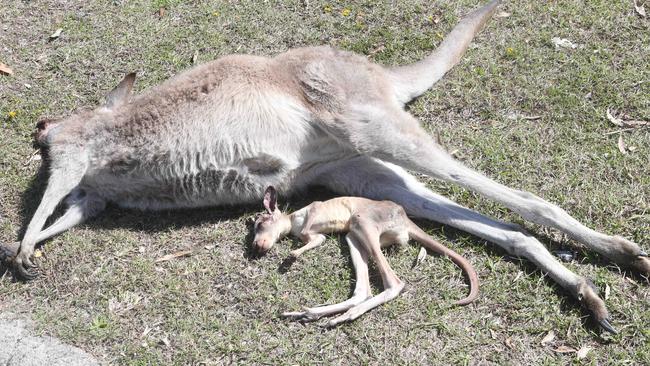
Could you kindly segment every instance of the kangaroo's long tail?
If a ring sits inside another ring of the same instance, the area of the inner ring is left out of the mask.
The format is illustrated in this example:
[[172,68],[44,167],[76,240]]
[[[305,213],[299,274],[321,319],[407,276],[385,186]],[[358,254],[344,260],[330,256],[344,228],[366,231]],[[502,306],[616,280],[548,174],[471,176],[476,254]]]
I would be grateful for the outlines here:
[[446,37],[437,49],[426,58],[413,64],[391,68],[390,73],[397,99],[404,104],[420,95],[430,88],[449,70],[458,62],[472,40],[492,15],[501,1],[494,0],[486,5],[472,12],[460,21]]
[[468,277],[470,284],[470,292],[468,296],[456,302],[457,305],[465,305],[470,303],[478,297],[479,293],[479,282],[477,274],[474,268],[467,260],[457,253],[438,242],[432,238],[416,225],[410,221],[409,230],[409,235],[412,239],[417,241],[427,248],[437,253],[447,256],[465,272]]

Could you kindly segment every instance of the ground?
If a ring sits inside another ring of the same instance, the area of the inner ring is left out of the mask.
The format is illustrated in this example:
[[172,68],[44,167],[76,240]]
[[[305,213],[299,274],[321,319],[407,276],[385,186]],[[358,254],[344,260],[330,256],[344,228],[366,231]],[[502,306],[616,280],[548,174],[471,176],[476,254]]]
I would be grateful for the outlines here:
[[[519,216],[470,192],[421,177],[431,188],[492,217],[520,223],[554,251],[575,250],[575,258],[566,266],[591,279],[605,297],[618,335],[603,334],[576,301],[525,260],[515,259],[476,237],[428,222],[418,222],[433,236],[472,261],[482,282],[480,299],[468,307],[453,307],[453,302],[466,294],[466,283],[459,270],[448,259],[431,256],[415,268],[411,268],[419,249],[414,245],[387,252],[388,259],[407,286],[402,296],[353,322],[333,329],[281,320],[279,313],[306,305],[336,302],[348,297],[354,285],[347,248],[338,236],[331,236],[325,245],[288,266],[285,257],[299,243],[287,239],[258,261],[248,257],[250,218],[262,205],[153,213],[110,208],[104,214],[45,243],[38,261],[42,274],[37,280],[24,284],[7,273],[0,279],[0,310],[32,319],[37,333],[50,335],[86,351],[107,364],[141,365],[158,364],[450,364],[650,364],[650,292],[647,279],[615,266],[553,230],[523,223]],[[507,185],[528,190],[558,204],[592,228],[634,240],[650,252],[650,128],[619,128],[606,119],[606,110],[625,120],[650,121],[650,20],[636,12],[633,1],[508,1],[473,43],[458,67],[408,108],[443,145],[466,164]],[[378,63],[392,65],[413,62],[430,52],[463,14],[483,3],[475,0],[407,1],[378,2],[252,1],[17,1],[3,3],[0,19],[0,61],[13,69],[13,75],[0,75],[0,244],[16,242],[40,199],[46,177],[33,153],[31,133],[39,116],[64,116],[77,108],[97,105],[126,72],[138,71],[138,92],[196,64],[230,53],[276,54],[293,47],[325,44],[362,53]],[[282,202],[290,211],[331,193],[315,190]],[[189,249],[192,255],[156,263],[157,257]],[[556,47],[554,37],[572,42]],[[49,37],[60,27],[59,37]]]

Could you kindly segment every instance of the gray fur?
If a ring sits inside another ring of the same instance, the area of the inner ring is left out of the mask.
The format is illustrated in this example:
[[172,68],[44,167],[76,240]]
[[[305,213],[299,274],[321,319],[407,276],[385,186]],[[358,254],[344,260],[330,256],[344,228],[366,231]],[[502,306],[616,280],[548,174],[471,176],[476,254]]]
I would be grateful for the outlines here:
[[[271,58],[240,55],[227,56],[187,71],[135,97],[129,95],[133,76],[128,76],[107,99],[107,104],[94,110],[80,112],[39,131],[39,138],[48,145],[52,167],[47,189],[18,249],[9,255],[20,275],[33,277],[31,258],[35,244],[96,214],[108,200],[125,207],[161,209],[256,202],[270,184],[286,195],[312,184],[324,185],[340,193],[395,201],[413,215],[449,224],[496,243],[507,251],[530,259],[580,300],[584,279],[565,268],[534,238],[519,229],[475,213],[429,191],[401,168],[406,168],[471,189],[506,206],[531,221],[558,229],[616,262],[650,274],[650,261],[636,244],[622,238],[599,233],[579,223],[560,208],[532,194],[505,187],[455,161],[420,127],[419,122],[402,108],[405,103],[428,89],[457,62],[471,40],[495,10],[499,1],[494,1],[468,15],[456,26],[437,51],[419,63],[389,69],[369,62],[365,57],[327,47],[298,48]],[[57,204],[72,192],[85,192],[53,230],[40,231]],[[594,295],[585,303],[601,322],[608,317],[603,301]]]

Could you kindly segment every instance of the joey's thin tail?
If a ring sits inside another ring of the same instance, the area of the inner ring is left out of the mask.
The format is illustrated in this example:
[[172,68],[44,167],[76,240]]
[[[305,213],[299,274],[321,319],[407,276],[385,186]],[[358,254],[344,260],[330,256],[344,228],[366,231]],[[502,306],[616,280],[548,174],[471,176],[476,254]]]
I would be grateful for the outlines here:
[[478,297],[479,293],[479,282],[477,274],[473,266],[467,260],[457,253],[441,244],[432,238],[416,225],[410,221],[409,230],[409,236],[423,245],[427,248],[437,253],[447,256],[467,274],[470,284],[470,292],[468,296],[456,302],[457,305],[465,305],[470,303]]
[[424,59],[413,64],[391,68],[390,73],[397,99],[404,104],[420,95],[430,88],[449,70],[458,62],[474,37],[491,17],[500,1],[494,0],[484,6],[474,11],[462,19],[444,39],[434,52]]

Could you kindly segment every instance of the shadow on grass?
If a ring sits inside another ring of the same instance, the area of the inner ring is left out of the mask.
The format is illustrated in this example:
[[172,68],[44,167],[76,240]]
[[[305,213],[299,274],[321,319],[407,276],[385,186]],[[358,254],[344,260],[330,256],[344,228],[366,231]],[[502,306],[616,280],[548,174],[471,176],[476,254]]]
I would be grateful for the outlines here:
[[[447,239],[455,243],[459,238],[469,236],[473,238],[469,245],[474,248],[479,248],[487,253],[488,255],[501,257],[504,261],[515,264],[520,267],[524,274],[528,277],[536,279],[542,279],[547,286],[553,289],[554,294],[560,299],[560,309],[562,313],[568,314],[574,309],[579,309],[581,315],[580,320],[582,327],[588,329],[597,334],[607,334],[594,319],[591,312],[579,301],[547,275],[544,275],[540,269],[531,262],[523,258],[515,257],[510,255],[503,249],[480,238],[459,230],[446,226],[436,225],[444,228],[444,234]],[[546,235],[536,234],[535,237],[550,250],[573,248],[553,240]],[[436,226],[424,221],[420,220],[416,223],[424,229]],[[603,344],[612,342],[607,338],[603,338],[602,336],[598,338],[598,342]],[[579,258],[575,258],[576,261],[582,262]],[[595,263],[593,262],[585,261],[584,263]],[[605,265],[605,263],[599,263],[598,264]]]
[[[83,224],[91,228],[114,229],[123,229],[153,233],[169,230],[171,228],[180,228],[200,226],[207,222],[238,219],[245,215],[261,211],[261,204],[245,205],[143,212],[129,209],[122,209],[110,204],[99,216]],[[579,306],[584,316],[581,321],[585,327],[595,330],[600,328],[584,307],[566,291],[548,277],[543,275],[539,269],[530,262],[509,255],[502,249],[495,245],[485,245],[485,240],[447,226],[438,225],[429,221],[415,220],[422,229],[444,228],[444,234],[449,240],[454,241],[461,237],[472,236],[471,246],[486,251],[489,255],[498,256],[521,267],[525,274],[532,277],[544,277],[544,281],[553,288],[558,297],[565,299],[560,303],[564,313]],[[24,235],[29,221],[36,210],[46,187],[48,166],[45,159],[36,175],[32,179],[27,190],[21,195],[22,219],[19,237]],[[284,206],[285,211],[292,212],[309,204],[315,200],[326,200],[335,196],[333,192],[318,186],[292,196],[289,204]],[[249,221],[246,239],[244,243],[244,256],[251,261],[259,258],[260,254],[253,251],[251,245],[253,237],[252,221]],[[613,271],[620,271],[604,262],[600,256],[585,255],[585,252],[578,251],[579,255],[576,261],[604,266]],[[568,247],[542,234],[536,233],[535,237],[541,241],[552,251]],[[339,242],[342,255],[347,259],[350,270],[354,271],[347,244],[341,235]],[[382,288],[383,285],[372,262],[370,268],[370,279],[374,288]],[[297,260],[289,256],[277,267],[280,273],[286,273]],[[648,282],[645,278],[635,273],[632,275],[640,282]],[[55,218],[63,212],[60,206],[51,217]],[[4,265],[0,265],[0,276],[8,270]],[[350,282],[350,295],[354,290],[354,281]],[[300,245],[299,240],[294,240],[294,245]],[[50,218],[46,226],[54,220]],[[391,246],[388,250],[394,250],[395,246]]]

